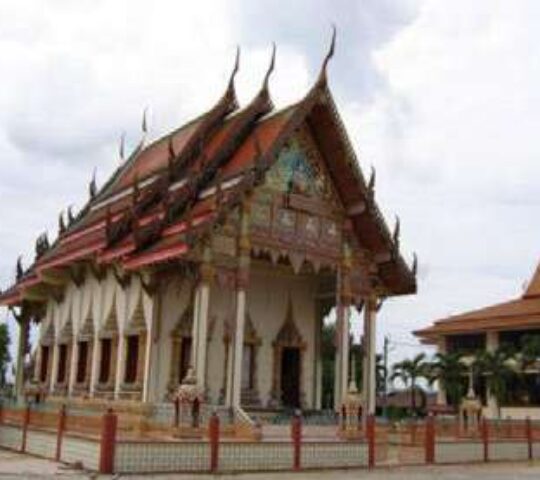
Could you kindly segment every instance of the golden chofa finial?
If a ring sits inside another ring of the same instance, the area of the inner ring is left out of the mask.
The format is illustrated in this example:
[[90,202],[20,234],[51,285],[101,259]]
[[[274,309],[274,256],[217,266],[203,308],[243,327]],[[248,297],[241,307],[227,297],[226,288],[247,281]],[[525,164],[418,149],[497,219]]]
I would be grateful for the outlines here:
[[267,89],[268,87],[269,79],[275,67],[276,49],[276,45],[273,41],[272,46],[272,50],[270,62],[269,66],[265,75],[263,85],[263,89]]
[[318,83],[322,83],[326,82],[327,78],[327,67],[330,60],[333,56],[335,51],[336,37],[337,33],[336,26],[332,23],[332,34],[330,46],[328,51],[323,61],[319,75]]
[[234,86],[234,81],[237,74],[239,70],[240,56],[240,46],[237,46],[236,51],[234,66],[229,78],[228,87],[231,90]]

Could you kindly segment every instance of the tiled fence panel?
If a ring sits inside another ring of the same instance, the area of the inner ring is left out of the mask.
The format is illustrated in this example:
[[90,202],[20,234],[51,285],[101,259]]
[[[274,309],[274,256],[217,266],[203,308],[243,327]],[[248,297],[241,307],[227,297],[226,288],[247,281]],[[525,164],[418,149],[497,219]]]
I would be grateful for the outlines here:
[[96,441],[73,437],[65,435],[63,439],[61,457],[61,461],[69,463],[81,462],[85,468],[92,470],[97,470],[99,465],[99,443]]
[[321,442],[319,443],[306,443],[302,444],[301,457],[301,464],[302,468],[320,468],[343,467],[352,467],[367,466],[368,462],[368,448],[367,444],[358,442],[326,443]]
[[28,430],[27,437],[26,452],[49,458],[54,458],[56,451],[56,440],[57,438],[55,434]]
[[293,449],[291,443],[285,442],[270,442],[252,443],[229,442],[220,444],[219,459],[219,470],[230,471],[278,470],[288,469],[292,469],[293,463]]
[[458,463],[483,461],[484,457],[483,443],[479,442],[467,442],[462,441],[458,442],[437,442],[435,445],[435,463]]
[[1,425],[0,428],[0,445],[7,448],[19,450],[21,448],[22,438],[22,429],[19,427],[13,427],[5,425]]
[[163,443],[159,442],[120,442],[116,444],[115,459],[115,471],[123,473],[134,472],[162,472],[185,471],[209,471],[210,449],[208,443],[174,442]]
[[533,458],[536,459],[540,459],[540,442],[535,442],[534,441],[532,450]]
[[525,440],[517,442],[506,442],[498,441],[489,444],[489,460],[528,460],[528,445]]

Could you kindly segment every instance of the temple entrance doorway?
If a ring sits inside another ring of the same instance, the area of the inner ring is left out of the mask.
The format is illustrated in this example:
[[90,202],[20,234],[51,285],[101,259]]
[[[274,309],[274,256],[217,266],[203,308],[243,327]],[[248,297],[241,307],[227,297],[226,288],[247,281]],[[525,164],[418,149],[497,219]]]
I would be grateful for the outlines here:
[[281,381],[282,403],[283,406],[293,408],[298,408],[300,405],[300,350],[298,347],[286,347],[282,349],[281,364]]

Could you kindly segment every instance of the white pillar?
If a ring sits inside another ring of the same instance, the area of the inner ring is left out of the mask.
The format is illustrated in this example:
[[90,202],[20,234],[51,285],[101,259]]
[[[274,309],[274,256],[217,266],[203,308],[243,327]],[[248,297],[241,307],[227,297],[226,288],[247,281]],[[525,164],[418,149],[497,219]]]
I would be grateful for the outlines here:
[[120,391],[124,376],[125,368],[126,355],[125,354],[125,336],[123,332],[119,332],[118,344],[117,355],[117,360],[115,382],[114,395],[114,399],[118,399],[120,396]]
[[376,402],[376,301],[373,297],[365,300],[364,320],[363,361],[363,386],[362,390],[363,404],[363,411],[364,415],[375,414]]
[[51,395],[54,391],[58,374],[59,348],[58,341],[54,337],[52,347],[52,366],[50,374],[50,383],[49,387]]
[[91,365],[90,379],[89,390],[89,396],[94,397],[96,383],[97,383],[98,374],[99,362],[101,355],[101,342],[97,332],[96,332],[93,338],[92,358]]
[[77,373],[78,347],[78,343],[77,339],[75,335],[73,335],[71,353],[69,374],[68,383],[68,396],[72,395]]
[[313,407],[319,411],[322,407],[322,327],[323,323],[322,308],[317,309],[318,314],[315,321],[315,348],[314,371],[314,390]]
[[147,330],[145,350],[145,360],[143,377],[143,381],[142,402],[148,402],[149,393],[150,375],[150,370],[152,349],[154,324],[154,317],[152,316],[148,325]]
[[15,386],[15,390],[16,396],[18,400],[22,400],[24,396],[24,353],[26,346],[26,329],[28,324],[26,319],[23,317],[18,320],[19,328],[19,335],[18,344],[16,365]]
[[235,334],[234,357],[234,363],[232,397],[232,405],[236,407],[240,406],[241,396],[241,385],[242,363],[244,336],[245,313],[246,293],[243,288],[239,288],[236,295],[236,323]]
[[350,322],[350,305],[343,305],[343,316],[342,323],[343,327],[341,332],[342,334],[341,344],[342,342],[341,357],[341,396],[342,402],[346,397],[348,392],[349,380],[349,344]]
[[199,287],[200,291],[199,298],[199,310],[198,333],[197,342],[198,344],[197,351],[196,372],[197,384],[201,392],[205,392],[206,384],[206,362],[207,340],[208,315],[209,309],[209,305],[210,285],[206,281],[202,281]]
[[190,365],[193,368],[194,372],[196,371],[198,358],[198,351],[199,317],[200,295],[200,288],[196,287],[195,291],[193,303],[193,311],[192,334],[192,343]]
[[[499,346],[499,336],[497,331],[488,331],[486,334],[486,349],[488,352],[492,352],[496,351]],[[497,401],[494,395],[488,389],[486,393],[487,399],[487,404],[489,415],[492,419],[498,416],[498,406]]]
[[[438,381],[437,398],[437,404],[442,405],[446,405],[447,403],[446,391],[440,381]],[[438,353],[445,354],[447,353],[446,342],[446,338],[444,336],[438,339],[437,346]]]
[[232,397],[233,391],[234,359],[234,346],[235,340],[233,336],[230,340],[227,346],[228,352],[228,357],[226,386],[225,405],[230,406],[233,404]]

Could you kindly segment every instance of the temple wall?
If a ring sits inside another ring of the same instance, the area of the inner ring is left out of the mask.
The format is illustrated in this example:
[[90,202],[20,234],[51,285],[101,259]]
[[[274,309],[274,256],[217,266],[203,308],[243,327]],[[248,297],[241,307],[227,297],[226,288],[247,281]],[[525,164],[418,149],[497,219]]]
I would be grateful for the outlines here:
[[285,321],[289,297],[292,302],[294,321],[306,346],[303,356],[302,371],[302,384],[300,389],[304,394],[304,399],[308,407],[312,407],[313,401],[312,394],[314,377],[313,372],[314,360],[315,322],[316,313],[315,306],[315,297],[316,285],[305,277],[265,271],[261,272],[252,271],[250,287],[247,296],[247,309],[258,335],[262,338],[262,344],[259,349],[257,380],[260,399],[263,405],[267,405],[269,401],[272,387],[273,369],[273,348],[272,344]]

